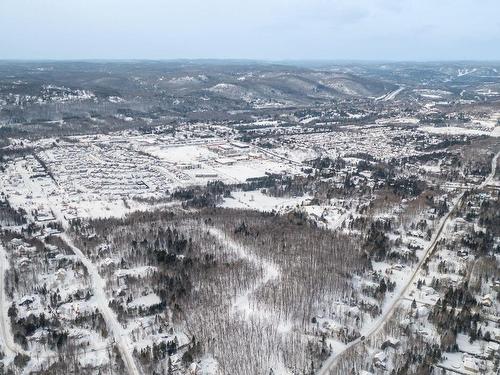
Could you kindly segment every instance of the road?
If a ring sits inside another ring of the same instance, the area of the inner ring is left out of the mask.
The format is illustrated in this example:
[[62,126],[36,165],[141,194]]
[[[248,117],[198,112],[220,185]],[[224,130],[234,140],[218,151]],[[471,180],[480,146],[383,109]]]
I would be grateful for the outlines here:
[[[436,231],[435,231],[430,243],[413,272],[411,277],[390,304],[376,321],[367,331],[363,332],[363,336],[353,341],[348,344],[342,351],[332,354],[324,363],[317,373],[317,375],[329,375],[343,353],[352,348],[367,340],[378,332],[390,318],[398,305],[403,300],[405,295],[415,281],[424,263],[433,253],[437,243],[452,214],[458,207],[466,191],[462,191],[456,199],[453,205],[449,211],[441,220]],[[500,152],[498,152],[493,158],[491,162],[491,172],[483,182],[477,188],[484,188],[494,179],[497,162]],[[363,342],[360,338],[364,337]]]
[[[64,215],[57,206],[52,204],[51,209],[55,217],[63,225],[65,232],[58,235],[73,251],[86,268],[91,279],[93,292],[98,308],[104,319],[108,330],[114,338],[126,368],[129,375],[141,375],[138,369],[130,349],[132,346],[128,334],[118,321],[116,315],[109,306],[109,301],[106,295],[106,283],[99,273],[96,265],[76,246],[71,238],[67,234],[69,224]],[[49,196],[47,201],[50,202]]]
[[264,153],[271,157],[276,158],[294,165],[300,167],[305,165],[302,162],[288,158],[286,157],[273,152],[265,148],[256,146],[256,150],[257,149],[263,153]]
[[53,197],[47,196],[43,189],[31,180],[28,175],[24,173],[23,176],[26,186],[30,186],[33,193],[44,197],[54,216],[62,225],[65,231],[59,236],[73,251],[86,268],[91,279],[93,291],[97,306],[105,321],[108,331],[114,338],[128,374],[131,375],[141,375],[137,367],[130,349],[132,347],[128,334],[117,320],[116,316],[109,306],[109,302],[105,292],[106,283],[100,275],[96,266],[92,262],[79,248],[75,246],[72,240],[66,233],[69,227],[69,223],[60,209],[58,205],[53,202]]
[[7,298],[4,284],[5,276],[5,271],[8,264],[5,250],[0,243],[0,315],[0,335],[4,344],[1,349],[3,350],[5,355],[9,357],[13,357],[18,354],[25,354],[24,350],[15,343],[11,330],[10,319],[8,316],[8,309],[10,304]]
[[79,248],[75,246],[73,242],[66,233],[64,233],[59,235],[73,251],[87,269],[87,270],[92,281],[92,286],[97,306],[105,321],[108,329],[116,341],[119,351],[127,369],[128,374],[133,375],[139,375],[140,373],[137,367],[130,349],[131,345],[128,334],[117,320],[116,316],[109,306],[109,302],[105,292],[106,283],[99,273],[96,266],[91,261]]
[[395,97],[405,89],[405,87],[399,87],[399,88],[380,97],[375,100],[380,101],[387,101],[395,99]]

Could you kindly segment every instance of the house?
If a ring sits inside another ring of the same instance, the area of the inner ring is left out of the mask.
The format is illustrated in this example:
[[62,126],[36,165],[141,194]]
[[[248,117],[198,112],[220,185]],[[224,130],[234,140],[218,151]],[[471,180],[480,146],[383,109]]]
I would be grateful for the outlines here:
[[25,306],[29,307],[34,302],[34,298],[27,297],[23,299],[19,304],[19,306]]
[[48,236],[55,235],[61,233],[60,230],[51,228],[47,227],[49,228],[44,228],[42,231],[43,235]]
[[63,282],[65,280],[66,276],[66,271],[64,269],[60,268],[55,272],[55,276],[56,278],[59,282]]
[[423,248],[423,247],[414,241],[410,241],[407,245],[408,249],[413,250],[422,250]]
[[500,292],[500,280],[494,280],[491,285],[491,287],[494,291],[499,292]]
[[236,141],[234,141],[230,143],[232,146],[242,149],[246,149],[250,147],[248,144]]
[[235,160],[230,158],[218,158],[220,159],[216,159],[216,162],[223,165],[233,165],[235,162]]
[[195,176],[197,178],[215,178],[219,175],[218,174],[214,172],[210,172],[206,171],[208,172],[204,172],[196,173]]
[[392,266],[392,269],[397,271],[401,271],[404,267],[404,266],[400,264],[396,264]]
[[322,323],[322,328],[328,332],[333,333],[337,333],[341,331],[342,327],[343,326],[340,326],[336,323],[333,321],[327,320]]
[[465,357],[463,360],[463,365],[464,369],[472,373],[478,373],[479,371],[479,367],[475,361],[475,360],[469,357]]
[[381,349],[384,350],[389,347],[395,349],[399,348],[401,343],[400,344],[400,340],[395,338],[389,338],[381,344]]
[[381,368],[385,369],[386,365],[387,356],[386,356],[385,352],[382,351],[374,355],[373,359],[373,363],[375,367]]
[[491,358],[496,357],[500,355],[500,344],[492,341],[490,341],[487,346],[486,349],[486,354],[488,358]]
[[487,294],[488,295],[483,296],[481,300],[481,305],[487,307],[491,307],[493,302],[491,295]]
[[435,295],[438,293],[432,287],[424,285],[421,286],[421,290],[425,295],[426,296]]
[[195,375],[200,374],[201,370],[200,366],[196,363],[192,363],[189,367],[188,372],[190,375]]
[[55,218],[52,214],[44,212],[39,211],[36,216],[36,220],[39,222],[46,222],[55,220]]

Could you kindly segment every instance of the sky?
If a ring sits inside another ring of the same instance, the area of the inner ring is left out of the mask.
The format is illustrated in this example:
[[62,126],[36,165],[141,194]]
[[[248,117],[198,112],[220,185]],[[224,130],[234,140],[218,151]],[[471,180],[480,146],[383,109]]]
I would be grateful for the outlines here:
[[500,60],[500,0],[0,0],[0,59],[189,59],[206,58],[223,59],[294,60]]

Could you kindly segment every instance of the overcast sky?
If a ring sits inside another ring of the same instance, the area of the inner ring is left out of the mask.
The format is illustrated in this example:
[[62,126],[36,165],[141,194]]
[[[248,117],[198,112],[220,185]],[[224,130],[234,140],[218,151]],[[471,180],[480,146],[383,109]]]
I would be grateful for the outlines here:
[[500,60],[500,0],[0,0],[0,59],[165,59],[188,58],[230,58],[275,60],[296,59],[414,60],[452,60],[457,59],[480,60]]

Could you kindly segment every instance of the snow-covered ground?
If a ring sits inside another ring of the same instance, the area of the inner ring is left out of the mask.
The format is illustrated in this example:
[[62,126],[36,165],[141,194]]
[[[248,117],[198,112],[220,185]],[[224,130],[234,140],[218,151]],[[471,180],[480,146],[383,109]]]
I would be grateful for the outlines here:
[[209,227],[208,230],[210,234],[232,251],[240,258],[245,260],[255,265],[258,269],[262,269],[263,273],[263,277],[255,282],[253,286],[247,290],[242,291],[235,299],[233,305],[236,311],[246,317],[248,317],[253,314],[260,313],[260,311],[256,310],[250,300],[251,294],[262,286],[271,281],[278,279],[280,275],[280,271],[277,265],[270,262],[255,255],[251,250],[247,249],[242,245],[237,243],[220,230],[214,227]]
[[477,129],[461,127],[454,126],[440,127],[427,126],[423,126],[419,128],[420,131],[425,132],[436,134],[464,135],[475,135],[473,136],[485,135],[495,137],[500,137],[500,126],[496,127],[492,130],[488,131]]
[[287,198],[273,197],[265,194],[260,191],[257,190],[253,191],[236,191],[231,194],[231,197],[225,198],[220,207],[231,208],[253,209],[263,211],[273,211],[281,212],[293,209],[299,206],[304,202],[310,200],[310,197],[303,197]]
[[[455,200],[448,213],[440,221],[434,231],[433,237],[425,249],[419,256],[419,261],[412,271],[408,272],[400,272],[401,280],[397,282],[395,291],[389,295],[389,298],[385,300],[382,309],[382,314],[366,325],[361,330],[362,336],[347,345],[344,351],[358,345],[368,338],[376,334],[391,317],[398,304],[403,301],[405,296],[409,291],[413,285],[419,273],[424,262],[432,253],[438,242],[445,227],[449,222],[451,214],[457,206],[461,200],[463,193],[461,193]],[[330,370],[336,363],[339,356],[342,352],[338,353],[334,353],[323,365],[321,369],[317,374],[324,375],[328,374]],[[496,166],[496,157],[493,160]]]
[[115,314],[109,306],[109,301],[104,289],[106,285],[104,280],[99,273],[96,265],[87,258],[80,249],[75,246],[72,240],[65,232],[61,237],[73,251],[78,258],[85,266],[90,276],[92,283],[95,301],[110,331],[115,339],[129,374],[135,375],[139,375],[140,373],[130,350],[131,346],[130,340],[126,331],[118,321]]
[[7,361],[12,361],[16,354],[23,354],[26,352],[16,344],[12,335],[10,318],[8,316],[8,309],[10,305],[7,299],[4,282],[5,275],[5,271],[9,266],[6,256],[5,250],[0,242],[0,347],[3,351]]

